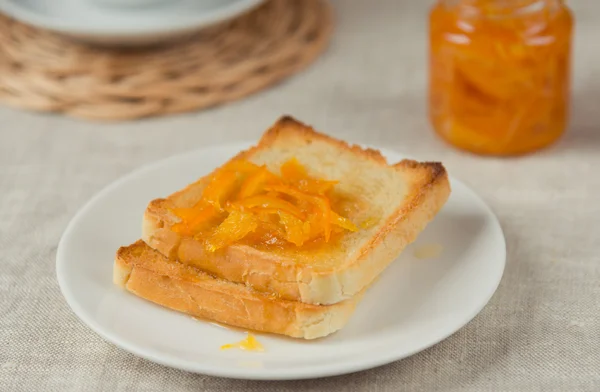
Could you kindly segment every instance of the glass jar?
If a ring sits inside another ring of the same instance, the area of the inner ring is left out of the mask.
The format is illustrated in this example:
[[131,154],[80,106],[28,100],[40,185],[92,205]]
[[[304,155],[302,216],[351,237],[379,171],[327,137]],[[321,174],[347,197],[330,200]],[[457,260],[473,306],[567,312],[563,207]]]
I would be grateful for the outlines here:
[[429,105],[430,118],[435,131],[444,139],[453,145],[479,154],[506,155],[527,153],[551,144],[560,137],[566,127],[570,97],[570,61],[573,18],[571,13],[562,0],[439,0],[430,12],[430,60]]

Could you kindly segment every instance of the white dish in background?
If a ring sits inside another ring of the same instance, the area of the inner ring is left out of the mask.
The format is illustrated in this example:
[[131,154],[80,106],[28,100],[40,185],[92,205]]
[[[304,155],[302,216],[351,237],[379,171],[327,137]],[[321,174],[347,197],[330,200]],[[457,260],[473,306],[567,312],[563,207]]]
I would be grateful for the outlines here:
[[[167,366],[210,375],[247,379],[295,379],[320,377],[347,373],[379,366],[414,354],[446,338],[466,324],[483,308],[497,288],[504,270],[506,251],[502,230],[492,211],[474,192],[458,180],[451,179],[452,194],[444,208],[413,245],[409,246],[368,291],[347,326],[337,333],[316,341],[303,341],[259,333],[257,337],[267,350],[262,353],[219,349],[221,345],[241,340],[245,335],[240,331],[225,329],[155,305],[124,291],[112,283],[113,258],[118,247],[132,243],[140,237],[142,213],[151,199],[168,195],[214,169],[248,145],[244,144],[208,148],[167,159],[141,169],[115,182],[99,193],[78,212],[66,229],[57,251],[57,276],[63,294],[76,315],[93,330],[110,342],[136,355]],[[414,257],[423,246],[444,246],[438,258],[426,259]],[[403,156],[395,152],[383,150],[389,161],[399,161]]]
[[163,4],[170,2],[175,2],[181,0],[81,0],[84,1],[91,1],[97,4],[107,6],[125,8],[133,8],[151,6],[155,6],[162,3]]
[[18,20],[31,25],[55,31],[87,42],[108,45],[126,45],[149,44],[176,38],[239,15],[262,3],[265,0],[195,0],[157,1],[144,7],[140,6],[120,7],[101,3],[109,0],[0,0],[0,11]]

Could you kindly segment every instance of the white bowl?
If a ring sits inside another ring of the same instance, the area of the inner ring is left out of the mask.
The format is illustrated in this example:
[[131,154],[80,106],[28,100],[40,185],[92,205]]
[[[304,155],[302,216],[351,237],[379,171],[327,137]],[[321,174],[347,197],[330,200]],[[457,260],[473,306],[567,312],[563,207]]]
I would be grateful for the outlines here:
[[[177,38],[237,16],[261,4],[265,0],[92,0],[0,0],[0,11],[25,23],[57,32],[89,43],[107,45],[146,45]],[[129,3],[130,7],[115,7],[117,3]],[[142,2],[147,4],[143,7],[139,6]],[[135,2],[139,3],[137,7],[133,6]]]
[[90,1],[97,4],[102,5],[114,7],[123,7],[127,8],[136,7],[156,6],[158,4],[171,4],[178,0],[80,0],[83,1]]

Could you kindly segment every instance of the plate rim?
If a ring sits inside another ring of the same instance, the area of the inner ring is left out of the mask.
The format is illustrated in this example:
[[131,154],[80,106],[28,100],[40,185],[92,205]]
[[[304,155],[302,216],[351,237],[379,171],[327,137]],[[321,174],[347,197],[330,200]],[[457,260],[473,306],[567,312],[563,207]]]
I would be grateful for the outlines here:
[[[116,188],[139,175],[177,160],[192,156],[208,149],[230,149],[243,150],[254,144],[245,140],[244,142],[222,143],[207,146],[174,154],[164,158],[149,162],[137,167],[106,185],[98,191],[75,212],[62,234],[57,247],[55,270],[61,293],[67,303],[76,316],[94,332],[108,342],[132,354],[149,361],[165,366],[199,374],[233,379],[254,380],[295,380],[320,378],[346,374],[374,368],[409,357],[433,346],[448,338],[466,326],[485,308],[497,290],[504,275],[507,258],[506,238],[499,220],[489,205],[470,186],[450,175],[450,183],[461,184],[471,195],[479,200],[491,219],[491,223],[499,229],[502,253],[502,267],[493,285],[479,307],[457,327],[449,329],[447,333],[441,334],[438,338],[407,351],[390,349],[387,354],[374,357],[366,357],[348,364],[344,363],[339,366],[333,365],[324,369],[310,367],[294,371],[255,369],[225,368],[218,366],[193,366],[189,361],[154,355],[104,330],[92,317],[88,317],[85,312],[74,299],[73,293],[68,291],[63,270],[67,266],[63,254],[67,240],[87,211],[92,208],[97,201]],[[378,149],[386,158],[391,154],[407,159],[416,159],[408,155],[389,148],[382,148],[369,144],[358,144],[362,147]]]
[[177,19],[154,26],[137,26],[133,24],[124,24],[118,28],[112,27],[90,26],[75,20],[66,20],[45,15],[37,12],[19,4],[13,0],[0,0],[0,11],[15,19],[27,24],[61,33],[66,35],[81,36],[93,36],[107,38],[139,38],[152,35],[172,35],[207,27],[232,18],[258,6],[266,0],[237,0],[232,4],[207,13],[200,13],[196,16],[187,18]]

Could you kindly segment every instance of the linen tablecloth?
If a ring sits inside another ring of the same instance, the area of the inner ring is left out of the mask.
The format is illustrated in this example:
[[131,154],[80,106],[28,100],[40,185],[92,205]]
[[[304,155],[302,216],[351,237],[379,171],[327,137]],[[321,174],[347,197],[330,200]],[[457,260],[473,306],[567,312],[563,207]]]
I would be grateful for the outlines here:
[[[236,103],[203,112],[127,123],[100,124],[0,107],[0,391],[292,391],[600,391],[600,22],[600,2],[583,0],[571,2],[577,18],[572,122],[569,132],[556,146],[534,155],[510,159],[481,158],[455,151],[433,136],[426,118],[426,14],[431,2],[382,0],[376,1],[334,1],[337,28],[330,50],[305,72],[273,88]],[[449,172],[474,188],[491,206],[500,219],[507,240],[508,257],[505,275],[491,303],[468,325],[443,342],[410,358],[367,371],[327,379],[283,382],[256,382],[222,379],[178,371],[140,359],[102,340],[74,315],[61,296],[55,275],[55,254],[62,231],[79,208],[105,185],[143,164],[195,148],[242,139],[254,140],[282,113],[288,113],[335,136],[355,142],[384,146],[424,159],[443,160]]]

